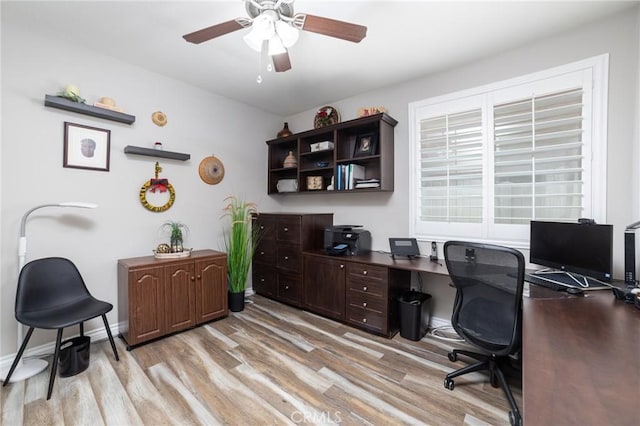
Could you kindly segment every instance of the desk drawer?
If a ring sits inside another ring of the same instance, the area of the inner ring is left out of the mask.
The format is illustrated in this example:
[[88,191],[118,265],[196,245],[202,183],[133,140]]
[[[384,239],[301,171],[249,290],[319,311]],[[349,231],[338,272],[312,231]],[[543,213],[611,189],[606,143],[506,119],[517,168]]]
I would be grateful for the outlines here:
[[347,294],[347,305],[348,309],[352,309],[355,311],[369,311],[386,316],[387,306],[387,302],[386,298],[381,297],[352,290],[349,290]]
[[374,332],[380,334],[386,333],[386,316],[378,312],[368,310],[349,307],[347,310],[347,322],[348,322],[360,328],[363,328]]
[[377,281],[386,284],[388,280],[388,269],[385,267],[364,264],[362,263],[348,262],[347,267],[347,273],[349,277],[358,278],[365,278],[371,281]]
[[369,294],[378,297],[384,297],[386,300],[388,289],[387,284],[377,280],[373,280],[367,279],[349,277],[347,281],[347,288],[348,292],[358,292],[362,294]]

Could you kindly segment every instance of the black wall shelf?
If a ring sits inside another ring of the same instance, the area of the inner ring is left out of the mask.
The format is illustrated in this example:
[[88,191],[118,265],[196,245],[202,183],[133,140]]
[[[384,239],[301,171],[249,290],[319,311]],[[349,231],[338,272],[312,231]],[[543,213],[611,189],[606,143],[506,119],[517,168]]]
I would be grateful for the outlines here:
[[162,150],[147,148],[132,146],[126,146],[123,151],[128,154],[133,154],[147,156],[164,158],[180,160],[185,161],[190,159],[190,154],[181,153]]
[[135,120],[135,116],[119,112],[80,103],[74,102],[58,96],[49,95],[45,95],[44,105],[50,107],[69,111],[91,116],[127,124],[132,124]]

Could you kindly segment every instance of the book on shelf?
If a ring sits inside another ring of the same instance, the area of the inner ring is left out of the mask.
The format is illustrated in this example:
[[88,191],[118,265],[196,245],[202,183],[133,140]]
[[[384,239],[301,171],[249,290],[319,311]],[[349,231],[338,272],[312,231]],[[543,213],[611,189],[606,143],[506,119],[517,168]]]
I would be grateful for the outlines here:
[[380,187],[380,180],[378,179],[359,179],[355,181],[354,189],[365,188],[375,188]]
[[355,189],[356,181],[364,179],[365,173],[365,167],[354,163],[348,163],[350,164],[338,165],[336,168],[336,190],[346,190]]

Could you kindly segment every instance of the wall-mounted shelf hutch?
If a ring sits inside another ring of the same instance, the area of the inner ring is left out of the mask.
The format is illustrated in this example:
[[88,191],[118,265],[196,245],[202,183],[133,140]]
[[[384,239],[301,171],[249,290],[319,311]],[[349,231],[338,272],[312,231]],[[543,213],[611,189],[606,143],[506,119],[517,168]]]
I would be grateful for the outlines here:
[[156,149],[147,148],[132,146],[125,146],[124,151],[125,153],[146,156],[164,158],[173,159],[178,160],[185,161],[190,159],[190,154],[168,151]]
[[135,122],[135,116],[107,109],[75,102],[69,100],[58,96],[49,95],[45,95],[44,105],[50,107],[69,111],[91,116],[108,120],[124,123],[129,125]]
[[[394,188],[394,131],[397,121],[385,113],[381,113],[291,135],[286,137],[266,141],[268,148],[268,194],[355,192],[392,192]],[[378,181],[378,187],[344,189],[338,190],[336,173],[340,166],[347,166],[353,164],[364,167],[364,179]],[[362,135],[372,135],[376,142],[376,150],[369,155],[356,155],[356,144]],[[297,192],[278,192],[278,181],[292,179],[297,182]],[[334,148],[312,152],[311,145],[320,142],[332,142]],[[291,151],[298,162],[296,167],[284,167],[284,160]],[[335,190],[326,190],[333,178]],[[315,186],[307,185],[321,180],[320,190]]]

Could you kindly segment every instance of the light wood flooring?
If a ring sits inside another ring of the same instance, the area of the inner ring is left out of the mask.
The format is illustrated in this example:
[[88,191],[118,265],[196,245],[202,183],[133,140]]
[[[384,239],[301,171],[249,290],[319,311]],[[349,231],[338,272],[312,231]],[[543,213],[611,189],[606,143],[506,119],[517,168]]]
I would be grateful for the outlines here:
[[[491,388],[483,374],[476,373],[457,378],[454,392],[442,387],[445,374],[466,364],[462,361],[450,363],[446,355],[453,344],[430,337],[414,342],[397,335],[392,339],[374,336],[345,325],[255,295],[242,313],[231,313],[227,318],[127,351],[120,339],[116,339],[121,361],[116,363],[108,341],[92,342],[90,367],[84,372],[69,378],[56,378],[52,399],[46,401],[49,370],[23,382],[14,383],[2,388],[2,425],[253,425],[298,424],[393,425],[399,424],[460,425],[508,425],[508,406],[500,388]],[[517,382],[512,388],[521,410],[521,391]]]

